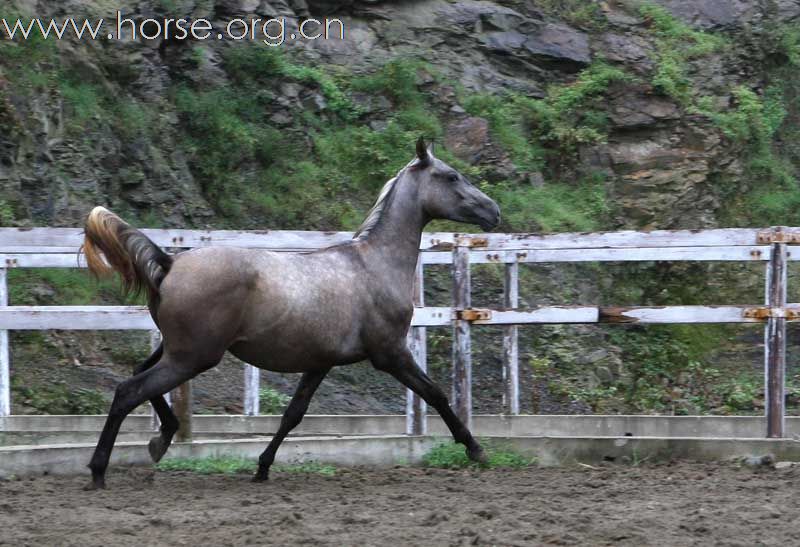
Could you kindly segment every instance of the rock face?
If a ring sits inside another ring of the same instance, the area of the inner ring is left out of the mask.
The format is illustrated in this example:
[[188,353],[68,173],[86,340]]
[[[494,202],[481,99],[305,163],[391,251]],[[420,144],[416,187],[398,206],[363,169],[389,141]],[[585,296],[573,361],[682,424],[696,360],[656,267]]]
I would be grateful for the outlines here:
[[524,48],[533,55],[558,63],[562,63],[567,66],[572,65],[579,67],[588,65],[591,60],[588,37],[585,33],[576,30],[566,25],[549,23],[545,25],[540,31],[528,37],[524,44]]
[[[648,84],[659,57],[654,36],[638,13],[619,2],[602,3],[591,20],[577,20],[568,13],[547,12],[531,3],[503,3],[484,0],[358,1],[219,0],[181,3],[182,15],[219,21],[236,16],[261,17],[299,14],[306,4],[312,15],[337,16],[346,23],[346,40],[295,41],[284,46],[289,56],[318,67],[331,66],[358,74],[374,72],[390,59],[421,55],[437,73],[437,80],[422,82],[441,118],[446,145],[456,156],[472,164],[484,166],[487,179],[545,186],[553,176],[545,171],[519,172],[487,119],[468,115],[460,103],[460,94],[515,92],[530,97],[543,98],[549,85],[572,83],[577,72],[599,58],[637,76],[637,81],[607,92],[602,107],[608,123],[608,142],[580,147],[576,156],[565,159],[568,173],[602,172],[610,177],[608,188],[619,209],[613,228],[715,226],[718,202],[709,179],[738,176],[737,149],[724,140],[710,122],[688,114],[687,109]],[[222,59],[228,45],[214,41],[190,47],[183,44],[139,44],[125,40],[111,42],[101,49],[93,43],[60,43],[61,60],[75,73],[102,82],[109,94],[127,94],[156,114],[145,123],[155,127],[138,135],[121,135],[91,113],[83,121],[83,133],[64,124],[71,113],[63,96],[14,89],[2,76],[15,67],[0,60],[0,122],[6,130],[0,135],[0,200],[13,206],[15,224],[76,224],[91,204],[102,203],[159,218],[168,225],[212,225],[216,207],[198,181],[185,149],[176,144],[183,128],[170,96],[186,81],[207,89],[231,81]],[[785,24],[800,16],[800,0],[735,0],[730,2],[663,0],[658,2],[678,18],[697,28],[727,32],[735,49],[739,31],[750,33],[758,24]],[[310,81],[285,81],[263,90],[264,118],[281,130],[291,131],[303,111],[325,117],[332,107],[328,98]],[[736,81],[757,89],[763,84],[753,72],[758,56],[744,40],[734,56],[719,55],[686,69],[699,91],[724,102],[731,100],[720,92]],[[396,105],[385,95],[353,91],[352,100],[369,118],[364,125],[384,131]],[[140,1],[130,10],[133,18],[159,16],[165,9],[162,3]],[[44,1],[38,7],[42,15],[60,13],[58,3]]]
[[450,151],[458,157],[472,164],[480,163],[483,154],[490,142],[489,131],[489,124],[486,119],[477,117],[469,117],[462,120],[456,121],[449,125],[447,128],[445,139],[445,144]]
[[[330,156],[331,142],[315,138],[320,128],[349,123],[346,144],[356,156],[359,147],[385,137],[381,149],[367,151],[374,164],[389,163],[400,139],[428,131],[441,138],[449,153],[502,197],[510,190],[522,190],[524,228],[509,223],[508,230],[538,230],[537,213],[574,209],[583,196],[583,182],[600,180],[606,204],[591,204],[589,214],[603,216],[601,229],[666,229],[720,227],[722,201],[751,183],[744,178],[742,148],[691,102],[703,97],[724,108],[736,104],[732,89],[738,85],[761,95],[771,82],[764,71],[782,56],[762,52],[762,43],[778,25],[800,25],[800,0],[654,0],[689,26],[726,36],[726,48],[702,58],[686,58],[659,73],[665,81],[656,86],[655,75],[667,54],[652,25],[628,1],[542,2],[470,0],[185,0],[135,0],[125,13],[136,20],[174,16],[209,19],[217,25],[233,17],[288,17],[290,24],[307,14],[340,18],[345,24],[345,40],[289,40],[277,50],[290,69],[269,55],[231,67],[225,55],[244,44],[229,41],[136,43],[128,37],[112,41],[63,41],[27,50],[0,40],[0,225],[78,226],[91,206],[104,204],[141,225],[174,227],[338,229],[361,216],[372,203],[375,188],[364,186],[346,214],[313,225],[304,214],[328,208],[329,202],[315,194],[319,187],[339,189],[339,181],[322,180],[325,171],[311,160],[344,161]],[[627,374],[619,351],[598,350],[605,335],[586,327],[587,341],[567,341],[556,359],[580,361],[589,388],[608,387]],[[218,179],[236,190],[239,202],[253,201],[249,185],[278,187],[276,202],[290,194],[304,209],[287,216],[291,226],[268,215],[225,213],[226,203],[214,189]],[[599,300],[597,285],[615,285],[612,278],[590,274],[567,279],[568,267],[539,277],[531,291],[548,299],[530,305]],[[110,3],[12,0],[14,11],[40,17],[112,17]],[[377,74],[396,59],[422,63],[415,75],[400,74],[390,89],[350,86],[357,77]],[[631,78],[614,85],[583,80],[587,68],[599,65],[621,70]],[[267,130],[267,145],[238,160],[239,148],[253,145],[252,126]],[[515,98],[538,100],[525,115],[509,117],[505,109]],[[553,88],[591,97],[587,102],[553,101]],[[275,160],[289,153],[295,163],[270,179]],[[299,190],[280,178],[293,176],[317,182]],[[666,91],[669,83],[690,88],[688,101]],[[548,411],[588,411],[585,403],[562,407],[541,404]],[[469,99],[495,99],[490,112],[479,111]],[[54,298],[45,288],[31,292],[37,302]],[[390,411],[403,411],[402,393],[398,390]],[[576,131],[582,123],[598,130],[593,137]],[[226,168],[207,172],[209,156]],[[342,116],[342,88],[352,109]],[[550,188],[576,190],[568,200]],[[411,127],[398,127],[399,112],[405,113]],[[214,130],[213,151],[201,138]],[[202,90],[201,98],[184,95],[185,89]],[[481,351],[495,352],[488,338]],[[241,92],[216,96],[220,88]],[[259,79],[260,70],[275,76]]]
[[677,17],[695,26],[706,29],[736,28],[743,24],[749,24],[758,20],[762,14],[762,7],[760,3],[744,0],[730,0],[722,2],[713,0],[666,0],[660,3]]

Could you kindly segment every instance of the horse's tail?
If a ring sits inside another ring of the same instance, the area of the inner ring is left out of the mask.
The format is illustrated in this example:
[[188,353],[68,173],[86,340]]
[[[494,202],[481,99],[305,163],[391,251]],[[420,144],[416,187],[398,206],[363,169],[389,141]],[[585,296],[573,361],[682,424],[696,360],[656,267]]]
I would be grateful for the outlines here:
[[97,277],[106,276],[116,271],[121,275],[125,294],[137,294],[146,288],[151,298],[157,297],[161,283],[169,271],[173,261],[171,257],[141,232],[128,224],[115,214],[98,205],[88,215],[85,225],[85,239],[81,249],[85,255],[89,270]]

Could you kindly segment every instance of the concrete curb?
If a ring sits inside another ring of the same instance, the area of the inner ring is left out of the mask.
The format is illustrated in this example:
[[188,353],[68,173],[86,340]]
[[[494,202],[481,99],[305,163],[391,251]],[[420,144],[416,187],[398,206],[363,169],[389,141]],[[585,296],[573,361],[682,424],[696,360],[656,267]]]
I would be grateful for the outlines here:
[[683,459],[698,461],[724,461],[769,454],[773,454],[778,461],[800,461],[800,442],[786,439],[704,438],[615,437],[513,437],[500,439],[519,453],[536,458],[540,465],[548,466],[587,463],[609,462],[634,464]]
[[[578,462],[590,464],[606,461],[625,463],[651,462],[676,458],[717,461],[772,453],[779,460],[800,461],[800,441],[773,439],[618,437],[499,437],[491,437],[492,442],[505,445],[525,455],[535,457],[541,465],[566,465]],[[348,466],[364,465],[385,466],[419,463],[426,452],[443,438],[433,437],[380,436],[354,436],[350,437],[298,437],[286,439],[276,459],[281,463],[312,461]],[[0,477],[46,474],[83,474],[94,449],[94,444],[67,445],[19,446],[0,448]],[[171,447],[168,457],[203,457],[229,455],[256,458],[265,448],[268,437],[231,440],[203,440],[190,443],[177,443]],[[145,443],[117,443],[112,458],[112,464],[150,465],[150,461]]]
[[[479,435],[530,436],[624,436],[740,438],[757,438],[766,436],[766,422],[763,416],[661,416],[639,415],[474,415],[473,420],[474,432]],[[405,415],[307,415],[293,433],[299,436],[336,435],[401,435],[405,433]],[[0,418],[0,433],[25,432],[100,432],[106,416],[17,416]],[[192,420],[194,433],[269,435],[277,430],[281,416],[195,415]],[[123,432],[152,432],[150,416],[140,414],[127,417],[122,428]],[[429,416],[429,434],[434,435],[447,435],[447,430],[438,416]],[[800,435],[800,417],[786,417],[786,436]]]
[[[284,441],[276,457],[277,463],[297,463],[307,461],[336,464],[344,466],[373,465],[378,466],[419,462],[424,454],[437,440],[430,437],[380,436],[334,438],[326,437],[289,438]],[[93,444],[68,444],[33,446],[13,446],[0,448],[0,478],[46,474],[75,474],[88,473],[86,467],[95,449]],[[232,440],[205,440],[188,443],[174,443],[166,457],[197,458],[220,456],[236,456],[257,458],[266,447],[270,438],[251,438]],[[111,465],[152,465],[145,442],[120,442],[115,445]]]

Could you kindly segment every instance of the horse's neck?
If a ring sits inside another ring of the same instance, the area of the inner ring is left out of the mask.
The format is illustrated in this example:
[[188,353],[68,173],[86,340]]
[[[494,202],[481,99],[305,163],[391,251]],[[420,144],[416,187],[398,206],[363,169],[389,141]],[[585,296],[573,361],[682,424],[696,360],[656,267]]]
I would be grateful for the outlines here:
[[422,232],[426,223],[419,201],[417,190],[411,181],[407,181],[402,187],[398,187],[389,206],[383,212],[377,223],[371,230],[365,242],[371,264],[369,266],[378,274],[386,277],[388,282],[404,288],[408,285],[408,293],[411,294]]

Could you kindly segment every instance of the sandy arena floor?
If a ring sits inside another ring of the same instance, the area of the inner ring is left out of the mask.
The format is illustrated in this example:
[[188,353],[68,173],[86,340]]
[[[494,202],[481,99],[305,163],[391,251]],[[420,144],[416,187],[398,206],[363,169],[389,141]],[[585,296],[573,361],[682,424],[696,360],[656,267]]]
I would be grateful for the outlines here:
[[252,484],[247,476],[203,476],[179,472],[155,472],[146,468],[111,469],[107,491],[86,492],[81,489],[89,477],[47,477],[0,482],[0,546],[227,545],[447,545],[796,545],[800,540],[800,468],[755,470],[727,464],[676,463],[664,465],[550,468],[500,471],[451,471],[414,468],[341,470],[335,477],[276,473],[270,483]]

